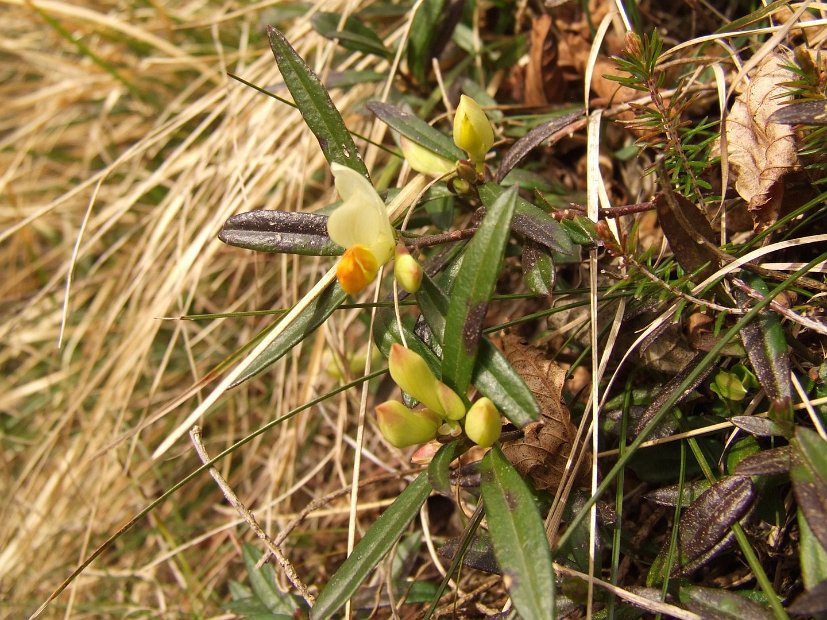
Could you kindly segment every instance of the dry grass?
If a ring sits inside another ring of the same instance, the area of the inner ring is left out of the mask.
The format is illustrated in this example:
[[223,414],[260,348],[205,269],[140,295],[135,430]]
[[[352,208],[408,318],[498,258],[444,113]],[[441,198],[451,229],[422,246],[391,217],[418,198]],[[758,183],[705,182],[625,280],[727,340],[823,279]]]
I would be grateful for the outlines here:
[[[2,0],[0,107],[0,343],[0,417],[4,467],[0,482],[5,501],[0,518],[0,618],[31,615],[97,547],[202,463],[185,437],[156,460],[151,455],[208,395],[224,364],[275,319],[243,312],[293,307],[334,261],[252,253],[224,246],[215,236],[229,215],[255,209],[316,209],[334,199],[325,160],[298,112],[228,78],[228,71],[289,99],[263,32],[265,23],[278,23],[302,57],[324,77],[331,68],[333,45],[313,32],[307,15],[286,17],[276,0],[239,8],[214,2],[186,2],[167,7],[100,0],[92,5],[46,0]],[[218,464],[218,470],[273,538],[309,504],[315,509],[287,538],[283,547],[301,579],[313,588],[323,585],[344,556],[349,520],[355,511],[361,533],[398,493],[410,462],[376,433],[365,433],[358,506],[348,499],[361,397],[351,388],[250,440]],[[239,547],[255,538],[205,473],[192,480],[114,540],[49,606],[46,617],[213,617],[225,614],[231,580],[247,581]],[[340,309],[316,332],[259,377],[225,394],[200,422],[207,453],[214,456],[271,421],[360,375],[368,312]],[[630,203],[644,194],[641,162],[608,162],[622,171],[603,171],[607,143],[622,147],[616,126],[605,136],[598,111],[591,119],[582,161],[559,164],[561,181],[570,177],[572,194],[583,189],[592,215],[621,195]],[[500,580],[468,570],[446,613],[471,600],[479,613],[497,613],[507,597]],[[350,129],[382,142],[384,126],[372,123],[361,107],[366,98],[382,96],[383,84],[331,92]],[[629,344],[613,345],[621,329],[622,305],[588,377],[610,379],[608,388],[593,382],[592,403],[610,394],[620,356]],[[592,91],[609,101],[598,46],[570,32]],[[592,254],[592,305],[547,338],[597,324],[597,252]],[[384,154],[356,139],[375,178],[394,185],[395,166],[382,167]],[[605,10],[599,37],[622,39],[623,26],[611,0],[590,3]],[[334,68],[391,72],[392,63],[354,54]],[[405,15],[382,21],[389,44],[405,36]],[[721,106],[726,107],[725,57],[713,61]],[[345,11],[349,3],[331,0],[313,10]],[[431,582],[437,580],[438,561],[418,569]],[[491,89],[507,87],[508,71],[499,68]],[[593,443],[593,460],[615,455]],[[692,436],[726,428],[714,424],[691,432]],[[753,251],[757,260],[779,245]],[[421,520],[429,548],[428,513]]]
[[[1,355],[0,412],[3,423],[3,513],[0,522],[0,616],[16,617],[33,612],[84,557],[152,499],[198,466],[196,454],[183,439],[157,463],[148,455],[198,401],[196,396],[157,421],[153,416],[271,321],[268,316],[192,321],[163,319],[188,314],[290,307],[330,262],[251,254],[226,248],[215,237],[222,223],[233,213],[259,208],[307,208],[330,201],[321,153],[295,111],[227,78],[227,70],[285,94],[262,30],[267,3],[228,15],[219,3],[180,3],[174,9],[103,1],[82,7],[64,2],[3,2],[0,185]],[[243,579],[236,540],[251,537],[206,475],[191,483],[120,539],[57,599],[48,615],[119,616],[132,612],[162,616],[212,615],[220,610],[229,578]],[[347,484],[350,458],[344,395],[253,441],[221,464],[221,471],[272,534],[313,497]],[[342,312],[299,349],[258,379],[233,392],[204,420],[206,447],[213,455],[258,427],[339,383],[327,372],[329,351],[343,352],[352,315]],[[307,19],[291,19],[287,33],[302,55],[323,69],[331,45],[309,30]],[[357,88],[333,96],[345,112],[366,94]],[[315,522],[320,530],[343,519],[333,514]],[[364,119],[351,113],[346,120],[357,130]],[[66,314],[62,347],[57,347],[65,302]],[[345,3],[328,2],[325,10],[341,10]],[[67,40],[49,18],[79,43]]]

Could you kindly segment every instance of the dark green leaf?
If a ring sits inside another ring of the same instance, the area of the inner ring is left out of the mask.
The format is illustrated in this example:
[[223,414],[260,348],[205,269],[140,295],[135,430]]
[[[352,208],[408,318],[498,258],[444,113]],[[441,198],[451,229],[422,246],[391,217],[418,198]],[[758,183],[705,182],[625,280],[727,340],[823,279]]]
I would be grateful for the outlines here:
[[340,44],[344,49],[378,55],[384,57],[388,57],[392,54],[384,45],[378,35],[354,16],[348,16],[341,30],[338,28],[342,18],[342,14],[331,12],[318,12],[311,19],[311,24],[318,33],[331,40],[338,39]]
[[[577,251],[571,237],[559,222],[536,206],[518,196],[515,212],[512,223],[512,229],[530,240],[564,256],[568,256]],[[487,183],[479,188],[480,197],[487,209],[506,192],[503,188],[493,183]]]
[[808,523],[803,511],[800,507],[797,511],[797,520],[799,527],[800,542],[799,547],[801,571],[805,588],[810,589],[827,580],[827,549],[817,539]]
[[696,570],[712,559],[726,547],[731,535],[730,528],[743,517],[751,506],[754,496],[754,488],[750,478],[743,476],[728,476],[718,481],[689,506],[682,516],[680,522],[680,547],[682,570],[686,575]]
[[510,226],[516,205],[517,188],[511,188],[486,208],[486,214],[471,241],[467,244],[463,257],[463,262],[451,292],[443,337],[443,353],[442,380],[461,394],[465,392],[470,382],[476,359],[487,307],[501,269],[501,264],[510,234]]
[[501,182],[510,171],[528,154],[556,133],[562,130],[583,117],[583,109],[579,108],[565,113],[561,116],[544,123],[534,128],[512,145],[503,157],[496,173],[496,182]]
[[[474,385],[485,396],[491,399],[503,415],[520,428],[526,424],[537,419],[539,415],[538,405],[531,392],[501,352],[483,337],[473,376]],[[417,297],[420,307],[425,319],[438,341],[442,341],[445,328],[445,317],[448,306],[448,299],[429,277],[425,276]]]
[[791,463],[791,450],[789,446],[782,446],[782,447],[764,450],[758,453],[743,459],[737,466],[735,470],[735,474],[748,476],[767,475],[774,475],[787,473],[790,469]]
[[598,242],[597,232],[593,222],[584,216],[576,216],[571,219],[565,219],[560,222],[561,226],[566,232],[573,243],[581,245],[590,245]]
[[439,156],[451,161],[456,161],[465,157],[464,153],[456,146],[450,138],[416,116],[401,110],[394,105],[378,101],[371,101],[365,105],[372,112],[382,121],[405,137]]
[[[284,355],[322,324],[347,298],[347,295],[337,282],[331,285],[304,310],[243,372],[231,387],[237,386],[261,372]],[[277,320],[269,329],[275,328]]]
[[449,475],[451,462],[459,455],[461,446],[460,440],[455,440],[441,447],[428,466],[428,475],[431,486],[435,491],[448,497],[453,497]]
[[748,416],[734,416],[729,419],[735,426],[753,435],[762,437],[777,436],[782,436],[787,437],[791,434],[782,425],[766,417]]
[[338,163],[348,167],[368,177],[368,173],[350,134],[328,93],[316,75],[296,52],[281,32],[270,25],[267,30],[271,47],[285,83],[306,123],[318,140],[324,155],[329,163]]
[[258,210],[238,214],[231,217],[226,221],[218,236],[221,241],[229,245],[262,252],[325,256],[339,255],[343,253],[343,249],[332,241],[327,234],[327,216],[309,213],[266,210]]
[[431,67],[431,58],[440,51],[433,49],[433,42],[438,32],[440,23],[444,18],[443,11],[446,0],[423,0],[412,22],[408,42],[407,55],[408,67],[415,80],[421,84],[425,82],[426,77]]
[[[646,494],[644,498],[663,506],[672,507],[676,507],[679,494],[680,485],[676,484],[654,490]],[[687,482],[683,485],[683,492],[681,498],[681,506],[688,506],[709,489],[711,485],[706,479]]]
[[542,520],[531,493],[525,482],[496,445],[484,458],[481,466],[482,480],[481,489],[490,533],[499,567],[510,580],[507,586],[515,608],[524,620],[547,620],[555,617],[554,604],[554,576],[551,557]]
[[535,295],[547,296],[552,294],[556,275],[555,266],[552,258],[546,249],[532,241],[527,240],[523,248],[521,263],[524,283]]
[[[465,551],[462,560],[462,565],[478,570],[499,575],[500,570],[495,558],[492,544],[487,533],[480,532],[473,538]],[[459,536],[447,540],[439,550],[439,554],[447,560],[451,562],[462,544],[462,540]]]
[[[764,311],[757,318],[742,329],[740,335],[756,376],[769,397],[773,402],[773,412],[778,420],[785,420],[789,417],[791,401],[790,356],[783,329],[775,312]],[[765,283],[756,276],[745,274],[744,279],[749,285],[763,295],[767,295],[769,291]],[[736,299],[742,307],[750,303],[750,297],[740,289],[736,289],[735,294]]]
[[[704,357],[704,353],[698,353],[658,391],[655,397],[645,410],[636,424],[635,432],[640,433],[645,426],[654,418],[665,402],[673,397],[675,392],[681,385],[689,374],[693,372],[699,362]],[[714,365],[710,365],[704,369],[680,395],[675,402],[679,404],[689,396],[693,391],[714,369]]]
[[343,71],[332,71],[327,77],[326,84],[329,89],[339,88],[342,89],[351,87],[359,84],[377,82],[383,82],[387,77],[384,73],[372,71],[347,70]]
[[805,428],[799,427],[791,444],[793,448],[793,467],[791,471],[791,477],[796,500],[807,521],[815,537],[823,547],[827,548],[827,443],[818,436],[815,432]]
[[255,595],[271,613],[284,615],[291,617],[299,606],[289,593],[282,592],[277,588],[275,572],[271,564],[265,564],[259,568],[255,567],[262,554],[250,544],[244,544],[242,550],[244,562],[247,569],[251,586]]
[[416,515],[431,492],[427,472],[422,472],[417,477],[380,516],[357,545],[352,553],[339,568],[319,595],[311,611],[311,618],[315,620],[332,617],[347,601],[362,583],[370,572],[390,550]]
[[679,600],[686,608],[708,620],[742,620],[746,619],[763,620],[770,620],[774,617],[770,610],[736,593],[716,588],[708,588],[690,585],[680,587]]

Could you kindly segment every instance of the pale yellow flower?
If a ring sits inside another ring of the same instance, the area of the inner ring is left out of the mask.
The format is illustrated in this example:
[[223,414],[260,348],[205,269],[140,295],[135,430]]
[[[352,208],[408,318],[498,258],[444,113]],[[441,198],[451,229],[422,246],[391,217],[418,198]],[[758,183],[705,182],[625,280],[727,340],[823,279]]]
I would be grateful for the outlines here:
[[327,228],[330,238],[339,245],[345,248],[345,252],[337,267],[337,279],[344,290],[352,295],[358,293],[374,280],[380,267],[393,258],[396,244],[394,230],[389,220],[385,204],[369,181],[359,173],[343,165],[334,162],[331,166],[337,191],[343,203],[328,217]]

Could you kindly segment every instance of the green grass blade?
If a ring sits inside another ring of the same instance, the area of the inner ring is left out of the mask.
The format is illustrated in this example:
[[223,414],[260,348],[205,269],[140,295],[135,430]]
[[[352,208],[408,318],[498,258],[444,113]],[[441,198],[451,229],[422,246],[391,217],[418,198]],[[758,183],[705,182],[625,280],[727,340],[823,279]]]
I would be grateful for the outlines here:
[[486,215],[473,238],[466,247],[462,264],[453,286],[446,318],[443,342],[443,363],[442,380],[461,394],[465,392],[471,380],[481,338],[483,323],[490,298],[493,293],[510,233],[510,225],[516,207],[517,189],[513,187],[498,197],[486,211]]
[[334,105],[327,91],[316,75],[297,53],[278,29],[268,26],[267,31],[270,44],[285,83],[306,123],[318,140],[324,155],[329,163],[337,163],[351,168],[369,177],[364,163],[340,114]]
[[[321,295],[308,305],[304,312],[299,316],[263,351],[261,355],[248,366],[231,387],[237,386],[263,371],[316,329],[346,300],[348,294],[335,282],[325,290]],[[271,327],[275,327],[277,320]]]
[[391,57],[391,52],[386,48],[377,34],[370,28],[354,16],[348,16],[341,30],[338,29],[342,18],[341,14],[333,12],[320,12],[311,17],[311,24],[318,33],[327,38],[333,40],[338,39],[339,43],[343,48],[368,54],[374,54],[386,58]]
[[[518,427],[522,427],[526,424],[538,418],[539,410],[533,395],[520,376],[512,367],[504,355],[485,338],[482,338],[472,378],[475,386],[479,392],[493,401],[502,414]],[[448,298],[426,274],[417,296],[423,316],[436,337],[441,343],[445,329],[445,317],[448,307]]]
[[555,617],[554,606],[554,579],[551,556],[542,522],[532,494],[519,474],[496,445],[484,458],[481,465],[481,489],[490,533],[496,557],[504,576],[510,578],[509,593],[516,609],[524,620],[545,620]]
[[311,612],[311,619],[318,620],[332,617],[350,598],[374,567],[378,564],[400,537],[429,495],[431,490],[427,472],[422,472],[397,498],[383,513],[357,545],[353,552],[339,568],[319,595]]

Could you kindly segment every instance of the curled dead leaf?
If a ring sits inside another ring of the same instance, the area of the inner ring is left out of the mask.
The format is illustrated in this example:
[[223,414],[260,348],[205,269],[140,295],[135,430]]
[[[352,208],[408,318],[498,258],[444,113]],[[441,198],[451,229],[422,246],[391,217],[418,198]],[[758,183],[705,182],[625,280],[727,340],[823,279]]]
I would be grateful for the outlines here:
[[[566,462],[573,448],[576,429],[571,422],[570,413],[562,401],[562,392],[566,371],[559,365],[545,358],[539,349],[522,343],[516,336],[507,336],[503,341],[504,353],[516,371],[520,374],[539,405],[541,417],[539,421],[525,426],[523,438],[503,444],[503,453],[521,474],[530,478],[538,490],[556,490],[564,473]],[[579,472],[578,479],[585,482],[589,474],[583,467]]]
[[791,62],[779,54],[771,54],[753,70],[748,86],[735,100],[726,122],[726,136],[729,161],[737,192],[746,201],[756,230],[764,229],[776,221],[784,193],[783,177],[797,166],[798,160],[793,130],[790,125],[777,122],[773,114],[787,102],[785,83],[793,81],[796,76],[786,67]]

